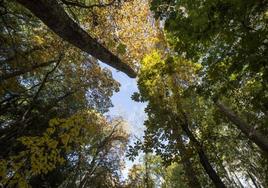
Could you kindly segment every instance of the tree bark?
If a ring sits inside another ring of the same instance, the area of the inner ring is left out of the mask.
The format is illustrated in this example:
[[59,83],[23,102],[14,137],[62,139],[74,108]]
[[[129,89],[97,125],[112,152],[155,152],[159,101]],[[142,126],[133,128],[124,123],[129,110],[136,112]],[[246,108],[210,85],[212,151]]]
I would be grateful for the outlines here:
[[226,187],[217,173],[213,168],[209,161],[207,156],[202,146],[199,142],[195,137],[189,128],[189,125],[188,120],[185,114],[183,113],[185,120],[185,122],[183,122],[179,121],[183,131],[184,131],[189,138],[192,143],[197,151],[199,158],[201,164],[212,181],[217,188],[226,188]]
[[235,172],[233,172],[233,174],[235,178],[239,185],[239,188],[244,188],[244,187],[240,180],[237,176]]
[[177,124],[175,120],[174,123],[172,126],[172,130],[174,137],[175,139],[176,137],[176,147],[179,151],[181,157],[181,161],[183,169],[185,173],[187,179],[187,183],[189,187],[194,188],[201,188],[201,186],[195,172],[193,168],[192,162],[191,162],[189,157],[187,154],[187,150],[183,142],[182,136],[178,126],[176,126]]
[[256,144],[262,150],[267,154],[268,152],[268,138],[266,137],[261,133],[253,128],[243,120],[233,111],[222,103],[223,102],[217,101],[215,103],[216,105],[219,109],[232,123],[236,125],[236,127],[244,133],[247,137],[250,140]]
[[185,146],[181,137],[181,135],[178,136],[177,144],[181,157],[183,168],[185,172],[188,182],[189,187],[194,188],[201,188],[201,186],[194,170],[191,162],[188,156],[187,155],[187,150]]
[[255,187],[256,188],[261,188],[261,186],[259,186],[255,178],[251,173],[247,171],[247,173],[249,176],[251,180]]
[[59,36],[68,42],[82,50],[88,53],[94,57],[118,70],[123,72],[132,78],[136,77],[135,71],[127,64],[121,61],[117,56],[112,53],[102,45],[95,39],[93,38],[74,21],[65,11],[63,7],[59,4],[57,0],[17,0],[18,4],[19,3],[28,9],[36,16],[41,20],[53,31]]

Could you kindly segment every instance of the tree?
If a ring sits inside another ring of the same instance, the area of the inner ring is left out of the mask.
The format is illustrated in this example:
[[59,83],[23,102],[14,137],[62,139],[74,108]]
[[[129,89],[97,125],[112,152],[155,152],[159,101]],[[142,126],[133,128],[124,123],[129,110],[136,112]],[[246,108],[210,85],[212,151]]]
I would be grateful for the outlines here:
[[113,54],[94,39],[75,22],[68,15],[65,11],[63,7],[56,1],[50,0],[38,1],[18,0],[18,2],[30,10],[33,14],[39,18],[53,31],[58,35],[75,46],[88,53],[105,63],[125,73],[130,77],[135,77],[136,75],[133,69],[126,64],[121,61],[118,57]]
[[[6,187],[143,187],[151,188],[156,187],[268,187],[267,152],[268,148],[267,87],[267,1],[217,0],[189,1],[135,0],[131,1],[107,0],[103,1],[75,0],[20,0],[12,1],[2,0],[0,4],[0,98],[0,182]],[[148,117],[144,123],[146,128],[143,139],[137,141],[134,146],[130,146],[127,156],[132,159],[142,151],[145,153],[141,164],[135,165],[130,171],[128,180],[122,183],[121,172],[124,165],[124,156],[129,136],[125,129],[127,125],[122,118],[109,118],[104,115],[112,105],[111,96],[119,90],[120,84],[112,78],[112,72],[100,65],[101,61],[134,78],[138,74],[139,92],[133,95],[134,100],[147,103],[146,112]],[[149,9],[150,4],[154,14]]]
[[[182,166],[175,162],[168,166],[166,166],[160,156],[155,155],[151,153],[146,153],[148,154],[145,154],[140,164],[133,165],[133,166],[129,171],[126,187],[138,187],[145,188],[154,187],[169,188],[186,187],[185,182],[184,172],[182,168]],[[146,177],[146,172],[148,175],[147,179]]]
[[[148,101],[148,105],[146,111],[148,118],[145,122],[146,129],[144,139],[144,143],[137,143],[136,147],[131,147],[129,152],[135,154],[136,150],[153,151],[162,157],[166,164],[180,160],[180,165],[186,162],[182,160],[187,158],[191,163],[201,186],[205,186],[210,182],[202,170],[202,167],[212,179],[215,175],[221,178],[225,185],[235,186],[237,180],[233,180],[231,173],[238,173],[247,178],[247,173],[248,169],[255,169],[255,174],[263,186],[266,185],[265,180],[258,175],[260,172],[264,177],[265,169],[261,170],[261,166],[266,163],[256,147],[248,142],[246,137],[240,134],[239,129],[231,128],[229,124],[224,121],[213,101],[207,100],[207,98],[199,95],[195,86],[199,80],[198,73],[202,70],[201,66],[176,55],[164,57],[159,53],[155,52],[146,57],[142,63],[141,71],[139,77],[138,83],[140,92],[134,95],[133,99],[139,101]],[[183,143],[187,149],[182,154],[183,148],[177,145]],[[218,183],[217,178],[213,180],[217,187],[222,185]],[[192,172],[192,176],[188,176],[188,184],[194,176]],[[251,167],[246,164],[255,163]],[[252,159],[252,153],[257,157]],[[186,169],[183,170],[187,173]]]
[[[76,170],[77,161],[70,159],[70,156],[75,158],[78,156],[77,152],[85,152],[88,158],[95,156],[97,163],[93,165],[97,173],[93,173],[96,182],[104,173],[107,178],[107,182],[99,181],[108,184],[108,176],[111,184],[119,183],[120,171],[123,163],[121,159],[127,139],[127,135],[123,135],[125,131],[118,132],[119,127],[112,129],[110,123],[103,123],[107,128],[100,129],[97,138],[88,144],[104,145],[97,153],[92,147],[90,152],[84,148],[80,148],[78,140],[75,146],[71,144],[71,152],[56,142],[62,144],[62,140],[51,135],[50,122],[56,119],[67,120],[76,118],[81,121],[77,128],[82,130],[84,125],[81,118],[88,115],[83,111],[95,109],[95,113],[105,113],[112,104],[110,98],[114,92],[119,91],[119,83],[114,80],[111,73],[108,69],[100,67],[96,59],[91,57],[65,42],[58,37],[43,25],[37,18],[33,16],[25,9],[12,1],[3,1],[0,6],[6,10],[1,17],[1,28],[0,32],[1,46],[1,53],[0,120],[0,142],[2,146],[0,154],[1,162],[5,172],[1,171],[1,183],[8,185],[29,184],[33,186],[38,186],[42,184],[57,186]],[[90,170],[90,164],[83,162],[83,169],[77,168],[85,174]],[[102,140],[109,135],[111,130],[111,134],[107,142],[103,143]],[[59,137],[65,131],[69,132],[60,127]],[[26,161],[25,167],[21,167],[21,163],[22,161]],[[83,186],[89,184],[87,179]],[[14,177],[10,177],[10,173],[14,173]],[[16,169],[21,169],[17,173]],[[84,140],[85,144],[88,140]]]
[[[35,186],[46,184],[52,186],[59,186],[61,183],[63,187],[78,184],[77,187],[84,187],[95,182],[100,181],[101,187],[110,187],[105,183],[114,183],[118,178],[116,171],[120,170],[122,164],[120,159],[124,151],[129,136],[124,132],[121,119],[111,123],[107,122],[101,115],[89,109],[88,111],[80,112],[66,119],[52,119],[46,131],[40,136],[24,136],[17,139],[24,145],[25,149],[17,154],[1,161],[3,180],[3,184],[7,186],[17,186],[23,187],[29,184]],[[50,180],[56,172],[58,177],[54,178],[54,183]],[[104,176],[108,179],[104,183],[102,179],[97,180]],[[63,182],[57,182],[56,178],[62,177],[62,179],[57,179]],[[59,171],[59,167],[62,169]]]
[[148,153],[143,156],[141,164],[133,165],[133,166],[129,171],[128,176],[127,183],[126,187],[144,188],[148,188],[159,187],[162,185],[162,180],[164,173],[165,169],[163,165],[162,164],[161,158],[152,154]]
[[172,163],[171,165],[166,168],[166,174],[164,176],[164,182],[162,186],[164,188],[176,188],[178,187],[185,188],[188,186],[183,182],[185,182],[184,177],[179,175],[184,173],[184,171],[181,166],[180,164],[176,163]]
[[[224,116],[241,130],[248,138],[262,149],[264,153],[267,152],[267,139],[265,136],[267,132],[267,117],[266,113],[267,99],[267,69],[266,65],[267,57],[267,11],[266,13],[267,2],[252,1],[245,3],[245,1],[213,1],[194,1],[196,2],[185,1],[152,1],[152,8],[155,12],[157,17],[165,18],[165,27],[167,39],[171,47],[175,52],[184,57],[197,63],[202,63],[203,69],[200,73],[200,81],[197,87],[200,93],[213,100]],[[236,118],[229,116],[234,109],[240,113],[233,114]],[[228,107],[226,103],[234,104]]]
[[[208,159],[201,144],[196,138],[190,129],[190,126],[196,122],[193,120],[189,120],[189,110],[186,106],[188,105],[182,96],[184,90],[189,87],[195,80],[195,73],[199,67],[180,58],[173,59],[169,58],[165,61],[161,60],[161,56],[156,52],[149,55],[144,59],[138,81],[141,99],[138,100],[149,102],[146,111],[149,117],[145,124],[147,128],[145,135],[145,148],[154,148],[162,157],[172,161],[172,155],[178,155],[177,147],[170,151],[169,147],[173,147],[174,143],[184,144],[181,141],[180,135],[178,135],[179,127],[191,141],[199,157],[201,163],[207,173],[217,188],[218,187],[225,187],[222,181]],[[168,150],[168,154],[163,155],[162,146],[163,145],[163,147]],[[171,142],[170,146],[160,143],[167,141]],[[188,180],[191,183],[192,178],[190,175]],[[160,136],[160,140],[155,140],[155,139]],[[196,184],[194,185],[197,187],[200,185]],[[185,161],[185,156],[182,157]]]

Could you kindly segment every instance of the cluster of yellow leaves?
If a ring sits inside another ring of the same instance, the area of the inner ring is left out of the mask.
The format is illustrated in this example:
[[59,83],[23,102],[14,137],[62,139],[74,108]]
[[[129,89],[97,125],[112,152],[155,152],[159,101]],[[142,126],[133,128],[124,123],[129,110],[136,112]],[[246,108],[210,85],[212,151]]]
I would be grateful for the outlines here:
[[178,57],[171,58],[167,57],[163,57],[158,51],[154,51],[146,56],[141,63],[141,69],[139,77],[139,84],[147,93],[151,97],[162,97],[166,98],[167,89],[169,89],[169,93],[178,94],[182,92],[184,87],[188,86],[195,82],[197,78],[197,72],[201,69],[201,65],[190,61],[185,60],[184,58]]
[[104,8],[95,8],[87,15],[89,16],[84,16],[82,21],[85,26],[92,35],[96,38],[104,45],[123,60],[133,66],[137,66],[145,54],[151,53],[153,49],[155,49],[157,44],[159,43],[159,37],[161,33],[158,27],[158,22],[154,20],[153,16],[150,10],[150,2],[146,0],[132,0],[123,2],[119,5],[108,6]]
[[31,176],[42,174],[46,174],[56,168],[56,166],[64,164],[65,160],[60,153],[67,153],[71,151],[76,151],[90,143],[91,139],[97,134],[101,127],[105,127],[107,124],[106,120],[98,113],[93,110],[88,110],[76,114],[66,119],[60,119],[56,118],[51,120],[47,129],[41,136],[27,136],[19,138],[19,141],[27,148],[15,156],[11,156],[8,160],[0,160],[0,175],[3,179],[3,184],[7,184],[10,186],[20,184],[20,187],[27,187],[27,179]]
[[29,151],[31,166],[31,171],[33,175],[37,175],[42,173],[45,174],[54,169],[56,164],[58,163],[63,164],[64,160],[60,155],[60,151],[57,147],[59,141],[55,140],[47,135],[45,135],[41,137],[23,137],[19,140],[27,147],[27,151]]

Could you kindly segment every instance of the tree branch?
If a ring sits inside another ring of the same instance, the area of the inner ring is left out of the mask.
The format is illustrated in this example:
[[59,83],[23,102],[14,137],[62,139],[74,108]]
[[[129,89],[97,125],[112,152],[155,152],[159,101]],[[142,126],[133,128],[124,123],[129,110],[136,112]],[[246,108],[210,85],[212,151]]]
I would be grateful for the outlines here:
[[27,8],[36,16],[40,19],[53,31],[62,38],[80,49],[88,53],[94,57],[118,70],[123,72],[132,78],[136,78],[136,73],[129,65],[125,63],[115,55],[112,53],[101,44],[97,40],[93,38],[84,30],[73,20],[68,15],[65,11],[63,7],[55,0],[17,0],[20,4]]
[[63,4],[76,7],[88,9],[91,9],[95,7],[99,7],[100,8],[110,6],[114,4],[115,2],[115,0],[110,1],[112,2],[102,4],[100,3],[101,4],[86,5],[82,3],[69,1],[65,0],[61,0],[61,1]]

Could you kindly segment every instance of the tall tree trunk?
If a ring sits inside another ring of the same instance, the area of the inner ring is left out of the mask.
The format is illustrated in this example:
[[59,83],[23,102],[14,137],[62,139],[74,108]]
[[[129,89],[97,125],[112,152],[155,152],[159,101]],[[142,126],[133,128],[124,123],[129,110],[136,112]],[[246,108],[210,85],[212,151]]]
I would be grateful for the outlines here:
[[247,170],[247,173],[249,176],[251,180],[255,187],[255,188],[259,188],[262,187],[257,184],[259,184],[256,180],[254,176],[249,172]]
[[238,183],[240,188],[244,188],[244,187],[240,180],[237,176],[235,172],[233,172],[233,174]]
[[185,146],[181,137],[181,135],[178,135],[177,140],[177,145],[181,156],[183,168],[185,172],[189,187],[194,188],[201,188],[201,186],[194,170],[191,162],[189,156],[187,156],[187,150]]
[[193,168],[192,161],[191,163],[189,156],[186,154],[188,153],[184,143],[182,137],[181,131],[180,131],[178,126],[175,125],[177,125],[176,121],[173,122],[175,123],[170,126],[172,126],[172,130],[174,137],[175,139],[176,137],[176,146],[179,151],[181,158],[181,162],[187,179],[187,183],[189,187],[194,188],[201,188],[201,186],[195,172]]
[[19,3],[28,9],[36,16],[40,19],[53,31],[62,38],[77,47],[93,56],[103,62],[113,67],[118,70],[123,72],[132,78],[136,77],[136,73],[128,64],[124,63],[116,56],[103,46],[97,40],[93,38],[84,30],[66,13],[64,9],[57,0],[17,0]]
[[144,157],[145,161],[145,172],[144,183],[144,187],[147,188],[152,188],[151,183],[150,185],[149,171],[148,162],[148,158],[147,160],[148,155],[149,154],[145,153],[145,159]]
[[223,102],[217,101],[215,103],[216,105],[219,109],[232,123],[236,125],[236,127],[244,133],[247,137],[249,139],[257,145],[258,145],[260,149],[262,149],[267,155],[268,151],[268,138],[266,137],[261,133],[253,128],[243,120],[233,111],[222,103]]
[[[229,173],[223,163],[223,162],[217,154],[216,155],[216,159],[219,163],[219,164],[224,172],[225,174],[225,179],[228,181],[229,185],[233,185],[231,184],[233,183],[229,176]],[[216,152],[216,148],[214,146],[214,148]]]
[[185,122],[182,122],[179,120],[181,126],[183,130],[189,138],[192,143],[197,151],[199,158],[201,164],[212,181],[217,188],[224,188],[226,187],[217,173],[213,168],[209,161],[207,156],[202,146],[199,142],[195,137],[189,128],[189,124],[188,119],[185,113],[183,113],[184,119],[185,117]]

